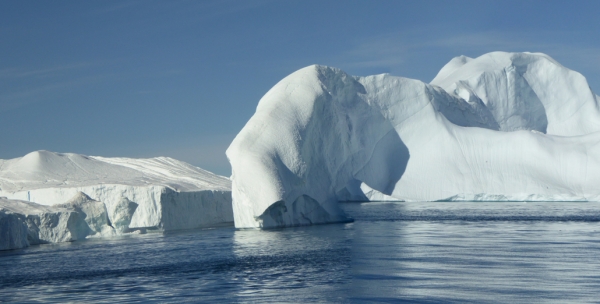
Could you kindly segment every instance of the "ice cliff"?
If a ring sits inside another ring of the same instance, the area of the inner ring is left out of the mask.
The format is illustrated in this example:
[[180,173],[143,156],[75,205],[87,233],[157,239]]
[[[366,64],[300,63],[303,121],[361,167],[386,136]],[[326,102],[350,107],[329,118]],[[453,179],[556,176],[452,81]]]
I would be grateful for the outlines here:
[[94,233],[85,220],[86,215],[69,208],[49,206],[45,206],[25,201],[15,200],[11,200],[4,198],[0,198],[0,250],[21,248],[37,244],[63,242],[78,240]]
[[[121,158],[108,158],[66,153],[57,153],[46,151],[36,151],[19,158],[7,160],[0,160],[0,195],[12,202],[26,201],[36,203],[35,212],[30,210],[26,212],[11,211],[2,215],[8,221],[12,221],[16,214],[49,214],[50,209],[70,210],[80,215],[85,223],[85,235],[108,235],[138,230],[142,231],[148,228],[165,230],[186,229],[225,224],[233,222],[229,179],[222,177],[180,161],[165,157],[143,159]],[[8,210],[11,204],[4,200],[4,209]],[[50,208],[42,213],[42,208]],[[75,240],[81,236],[70,237]]]
[[462,56],[452,59],[429,84],[416,80],[388,75],[356,77],[334,68],[314,65],[296,71],[279,82],[260,100],[255,113],[236,137],[226,152],[232,166],[232,192],[235,227],[280,227],[344,221],[346,217],[338,206],[338,201],[372,198],[421,201],[474,199],[487,200],[519,200],[524,198],[550,200],[597,200],[600,196],[600,114],[598,98],[591,90],[583,76],[562,66],[547,55],[536,53],[515,53],[493,52],[474,59]]

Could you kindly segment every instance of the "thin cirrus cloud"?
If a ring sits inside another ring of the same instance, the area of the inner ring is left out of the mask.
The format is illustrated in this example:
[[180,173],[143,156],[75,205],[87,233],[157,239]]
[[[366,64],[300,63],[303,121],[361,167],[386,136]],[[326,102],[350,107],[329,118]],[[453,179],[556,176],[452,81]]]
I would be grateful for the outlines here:
[[[274,2],[274,0],[265,0],[247,1],[225,0],[191,1],[172,2],[131,0],[112,4],[101,5],[90,13],[98,15],[121,13],[129,13],[134,12],[138,19],[132,21],[138,22],[142,24],[150,24],[155,27],[159,21],[172,20],[179,20],[173,24],[180,22],[188,23],[191,19],[193,24],[203,20],[221,18],[228,15],[259,8]],[[189,19],[184,17],[193,14],[193,18]],[[143,11],[146,14],[138,14]],[[155,13],[160,11],[160,15]],[[169,26],[163,23],[167,28]]]
[[32,69],[12,67],[0,69],[0,79],[5,87],[0,93],[0,112],[6,111],[32,104],[57,99],[50,97],[54,94],[65,97],[73,90],[104,83],[116,83],[133,79],[149,79],[164,78],[180,76],[184,71],[180,69],[168,69],[160,71],[141,72],[123,71],[113,66],[119,62],[104,62],[93,63],[75,63]]
[[16,68],[7,68],[0,70],[0,78],[3,82],[5,87],[0,94],[0,112],[10,110],[35,103],[49,100],[48,96],[56,93],[65,92],[87,85],[104,81],[108,79],[114,79],[116,75],[104,73],[94,73],[93,68],[94,64],[88,63],[75,63],[36,69]]
[[68,64],[60,66],[55,66],[43,68],[36,69],[32,69],[18,68],[16,67],[0,69],[0,79],[10,79],[30,77],[53,77],[62,72],[67,71],[81,69],[91,66],[91,64],[87,63],[76,63],[72,64]]
[[[351,69],[381,68],[387,71],[400,72],[408,70],[414,72],[419,70],[414,64],[418,64],[426,69],[428,64],[423,60],[433,54],[437,58],[443,58],[447,63],[451,58],[461,55],[476,57],[492,51],[510,51],[514,52],[525,51],[546,53],[564,65],[587,76],[592,86],[600,89],[600,48],[596,46],[567,43],[563,41],[576,34],[569,32],[481,32],[463,33],[455,35],[446,35],[424,30],[409,31],[384,34],[355,44],[353,48],[342,53],[341,59],[337,64],[343,67]],[[441,69],[440,62],[430,62],[437,65],[429,67],[428,78],[423,74],[405,75],[415,77],[427,82],[436,75],[431,72]]]

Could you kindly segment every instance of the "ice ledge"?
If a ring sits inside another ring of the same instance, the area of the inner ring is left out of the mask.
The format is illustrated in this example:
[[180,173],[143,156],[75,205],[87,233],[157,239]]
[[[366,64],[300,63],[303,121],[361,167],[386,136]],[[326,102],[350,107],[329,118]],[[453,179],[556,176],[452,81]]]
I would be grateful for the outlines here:
[[493,194],[479,193],[477,194],[459,194],[443,199],[435,200],[441,202],[454,202],[475,201],[498,202],[536,202],[551,201],[574,202],[579,202],[596,201],[598,198],[590,199],[583,197],[564,194],[554,194],[556,195],[548,194]]
[[[99,192],[87,190],[91,194],[103,193],[105,199],[110,199],[110,204],[93,198],[85,193],[76,189],[61,189],[54,193],[49,189],[38,189],[47,191],[38,194],[35,189],[26,195],[33,198],[47,194],[55,194],[44,198],[54,200],[60,204],[43,205],[29,201],[14,199],[0,198],[0,250],[18,249],[38,244],[76,241],[90,237],[105,237],[128,233],[145,233],[147,229],[165,231],[229,225],[233,225],[233,215],[231,204],[231,191],[210,190],[190,192],[177,192],[170,189],[159,190],[157,200],[151,202],[142,200],[135,202],[124,196],[127,191],[115,191],[108,193],[101,188]],[[132,225],[132,221],[135,216],[139,219],[156,219],[155,225],[141,227]],[[140,208],[138,202],[144,207],[151,203],[156,203],[157,207],[148,212],[148,208]],[[69,199],[62,199],[71,193],[75,194]],[[137,199],[148,197],[138,195]]]
[[[82,239],[95,233],[94,228],[89,226],[89,223],[98,221],[98,217],[91,213],[86,215],[83,210],[88,211],[97,207],[95,201],[85,201],[77,206],[83,208],[78,211],[71,205],[57,206],[43,206],[31,202],[5,199],[0,199],[0,250],[16,249],[38,244],[49,243],[68,242]],[[105,224],[107,230],[113,229]],[[106,217],[106,213],[97,215]]]
[[318,224],[337,223],[352,222],[353,220],[345,215],[341,210],[337,213],[331,213],[327,211],[314,199],[307,195],[302,195],[291,203],[289,209],[284,200],[276,202],[268,207],[261,215],[255,218],[256,228],[276,228],[313,225]]
[[130,228],[154,228],[166,230],[172,230],[189,229],[233,223],[233,211],[231,205],[231,191],[216,190],[186,191],[178,191],[162,186],[140,186],[109,184],[100,184],[83,187],[63,187],[39,189],[11,193],[0,191],[0,195],[15,200],[28,201],[43,205],[39,208],[65,203],[81,192],[96,201],[104,203],[108,212],[109,221],[113,223],[121,221],[113,210],[120,208],[124,211],[130,207],[123,207],[130,203],[121,201],[125,199],[138,205],[131,218]]
[[362,183],[360,187],[364,194],[368,199],[368,201],[405,201],[382,193],[374,189],[363,183]]

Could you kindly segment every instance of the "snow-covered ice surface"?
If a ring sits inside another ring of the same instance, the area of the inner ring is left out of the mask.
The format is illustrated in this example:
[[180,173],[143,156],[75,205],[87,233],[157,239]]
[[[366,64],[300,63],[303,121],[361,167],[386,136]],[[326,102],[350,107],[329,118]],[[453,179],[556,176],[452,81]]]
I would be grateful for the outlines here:
[[597,97],[591,90],[584,76],[579,73],[566,68],[545,54],[537,53],[514,53],[492,52],[473,59],[462,56],[452,59],[430,83],[456,94],[466,100],[473,99],[481,100],[492,114],[502,131],[527,130],[535,130],[547,134],[567,136],[583,135],[600,130],[599,110]]
[[342,221],[346,219],[337,202],[366,193],[360,189],[362,182],[380,199],[414,201],[459,200],[558,200],[565,201],[597,200],[600,194],[600,114],[597,96],[592,92],[583,76],[562,66],[545,54],[495,52],[473,59],[462,56],[451,60],[430,83],[385,74],[365,77],[351,76],[338,69],[315,65],[296,71],[279,82],[261,99],[254,115],[236,137],[226,152],[232,166],[232,186],[233,208],[236,227],[280,227]]
[[138,187],[152,185],[169,187],[177,191],[194,191],[210,189],[230,191],[230,183],[228,179],[191,165],[168,157],[160,157],[143,159],[125,158],[110,158],[67,153],[57,153],[46,151],[36,151],[19,158],[4,160],[0,160],[0,188],[6,192],[13,192],[25,190],[33,190],[42,188],[59,187],[86,186],[101,184],[124,184]]
[[57,153],[46,151],[36,151],[19,158],[0,161],[0,195],[11,199],[34,202],[43,205],[64,204],[73,199],[72,207],[76,207],[77,201],[88,200],[82,196],[77,199],[76,196],[82,193],[90,200],[103,203],[91,209],[92,217],[96,223],[91,223],[95,232],[98,228],[94,224],[103,225],[105,214],[109,222],[117,224],[116,231],[125,231],[136,228],[158,228],[166,230],[185,229],[210,226],[233,222],[230,181],[226,178],[171,158],[163,157],[143,159],[98,157],[67,153]]

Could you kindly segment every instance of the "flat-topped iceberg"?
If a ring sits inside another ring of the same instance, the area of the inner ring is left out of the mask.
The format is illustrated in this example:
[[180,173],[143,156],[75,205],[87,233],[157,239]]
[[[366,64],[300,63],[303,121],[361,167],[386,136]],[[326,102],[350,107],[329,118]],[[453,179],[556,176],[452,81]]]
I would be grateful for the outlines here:
[[236,227],[279,227],[333,222],[347,220],[337,202],[367,195],[373,198],[413,201],[457,200],[463,197],[497,200],[501,197],[591,200],[600,196],[600,108],[597,96],[592,92],[583,76],[562,66],[545,54],[495,52],[473,59],[462,56],[454,59],[443,68],[431,84],[386,74],[366,77],[351,76],[336,68],[314,65],[299,70],[280,81],[260,100],[255,113],[226,150],[232,167],[233,209]]
[[71,209],[82,211],[81,203],[85,202],[89,208],[85,212],[93,215],[94,222],[88,226],[97,233],[108,221],[118,233],[136,229],[155,228],[166,230],[185,229],[227,224],[233,222],[229,179],[168,157],[162,157],[143,159],[98,157],[67,153],[57,153],[46,151],[36,151],[19,158],[0,161],[0,195],[9,199],[27,201],[48,206],[63,204]]

